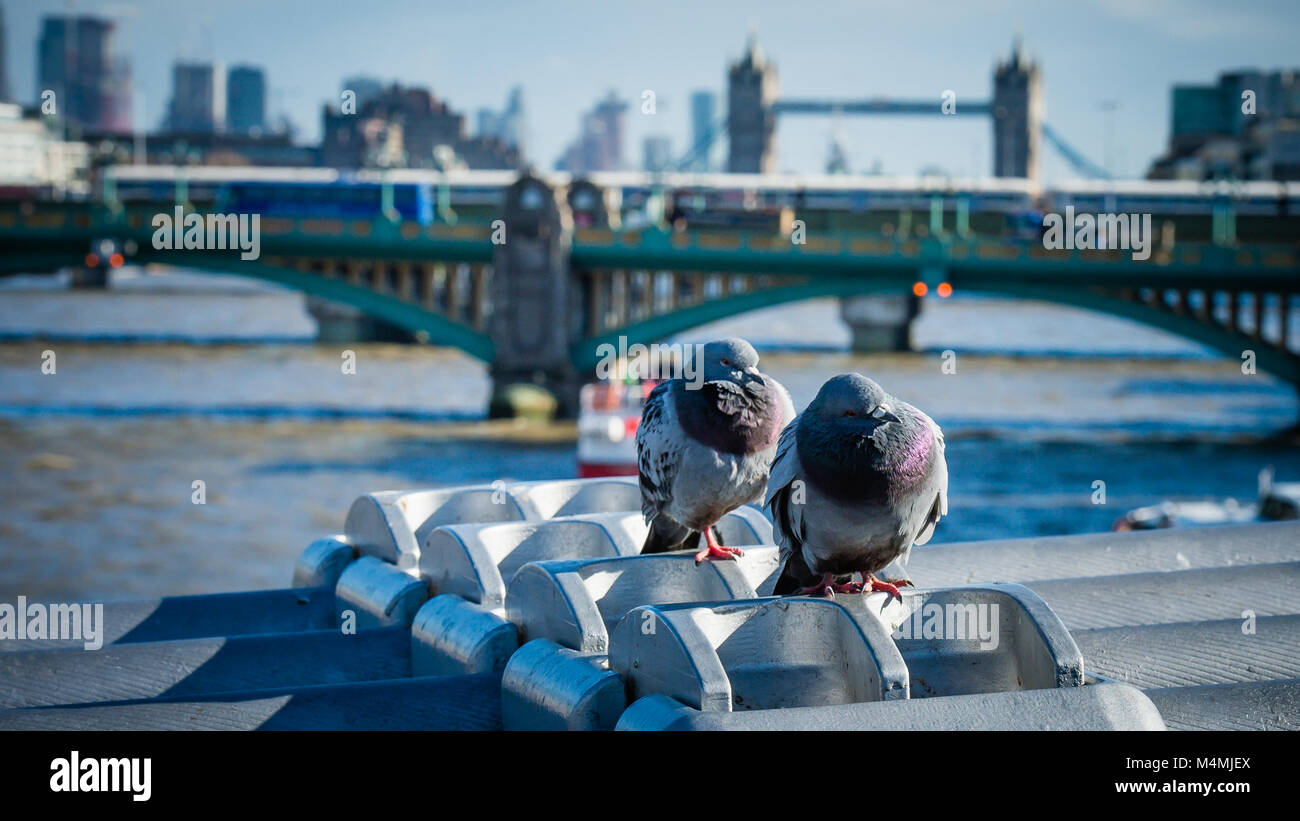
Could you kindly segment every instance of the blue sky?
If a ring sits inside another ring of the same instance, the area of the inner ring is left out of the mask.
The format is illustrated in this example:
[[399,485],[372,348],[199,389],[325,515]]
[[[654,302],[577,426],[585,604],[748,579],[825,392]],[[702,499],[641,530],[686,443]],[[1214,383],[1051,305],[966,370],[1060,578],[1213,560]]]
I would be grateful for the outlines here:
[[[633,104],[647,88],[657,92],[657,113],[649,117],[630,105],[626,155],[638,164],[644,135],[671,135],[677,155],[687,147],[689,93],[697,88],[723,92],[726,63],[740,53],[750,26],[778,67],[785,96],[933,98],[952,88],[961,100],[989,97],[993,63],[1008,52],[1013,34],[1021,31],[1028,54],[1043,65],[1048,122],[1086,155],[1124,176],[1140,176],[1168,138],[1170,86],[1211,81],[1220,71],[1245,67],[1300,67],[1300,4],[1292,0],[1223,3],[1216,0],[1082,0],[1072,3],[1010,0],[911,0],[905,3],[676,0],[464,3],[379,0],[260,0],[106,0],[2,0],[8,30],[7,57],[12,86],[22,100],[35,98],[35,40],[41,15],[74,9],[120,20],[119,51],[130,56],[151,128],[160,120],[170,89],[170,65],[176,58],[258,63],[268,70],[272,113],[287,113],[307,142],[319,138],[321,103],[336,100],[342,77],[362,73],[426,86],[469,116],[480,106],[500,107],[511,85],[523,84],[528,111],[529,157],[547,169],[577,131],[580,114],[611,87]],[[932,164],[957,174],[990,172],[990,127],[984,118],[787,119],[778,130],[781,169],[814,173],[822,168],[831,131],[842,134],[854,170],[879,164],[886,173],[910,174]],[[1042,169],[1049,180],[1073,175],[1049,149]],[[1100,106],[1108,100],[1119,105],[1108,121]]]

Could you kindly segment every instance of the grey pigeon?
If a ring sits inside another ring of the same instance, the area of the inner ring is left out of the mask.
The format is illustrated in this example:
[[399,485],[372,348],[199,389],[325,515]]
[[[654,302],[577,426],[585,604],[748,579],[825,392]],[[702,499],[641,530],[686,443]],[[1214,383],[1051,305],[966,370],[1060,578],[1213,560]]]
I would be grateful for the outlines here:
[[[905,561],[913,545],[928,542],[941,517],[947,514],[948,475],[943,435],[939,427],[923,412],[888,395],[878,384],[858,373],[836,375],[824,384],[815,399],[781,434],[764,505],[770,509],[783,565],[774,593],[833,596],[835,592],[871,592],[881,590],[900,596],[896,584],[876,579],[874,574],[900,556]],[[864,581],[855,584],[842,578],[857,571]]]
[[758,355],[746,340],[731,338],[708,343],[702,348],[702,381],[668,380],[655,387],[646,401],[637,433],[638,456],[643,515],[651,527],[641,553],[656,553],[696,547],[702,532],[707,545],[695,555],[697,564],[707,558],[732,558],[744,554],[739,548],[720,546],[711,528],[723,517],[739,506],[762,498],[780,431],[795,415],[789,393],[775,380],[758,372]]

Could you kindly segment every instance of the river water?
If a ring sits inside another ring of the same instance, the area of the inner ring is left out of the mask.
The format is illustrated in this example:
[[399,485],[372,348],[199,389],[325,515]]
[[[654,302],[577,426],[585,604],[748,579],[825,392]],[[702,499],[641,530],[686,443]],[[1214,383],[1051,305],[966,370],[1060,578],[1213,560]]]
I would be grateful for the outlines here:
[[[350,500],[368,491],[463,483],[572,477],[576,469],[572,425],[536,426],[483,421],[490,386],[483,365],[452,350],[396,345],[315,345],[315,325],[298,294],[234,278],[126,270],[107,292],[72,291],[52,276],[0,280],[0,600],[20,595],[57,600],[211,592],[285,586],[297,554],[312,538],[339,530]],[[1280,480],[1300,479],[1300,446],[1285,431],[1296,422],[1295,390],[1264,374],[1243,375],[1238,361],[1211,355],[1195,344],[1122,320],[1050,305],[959,296],[929,302],[914,331],[918,354],[854,356],[834,300],[816,300],[741,316],[683,335],[682,342],[739,334],[759,345],[764,369],[786,384],[800,409],[828,376],[853,369],[872,376],[897,396],[926,410],[947,432],[951,511],[933,542],[1106,530],[1125,510],[1165,499],[1252,499],[1259,468],[1272,463]],[[356,353],[356,373],[342,373],[343,348]],[[956,352],[955,374],[940,368],[945,349]],[[55,373],[41,372],[49,350],[54,353]],[[194,504],[196,481],[203,482],[205,504]]]

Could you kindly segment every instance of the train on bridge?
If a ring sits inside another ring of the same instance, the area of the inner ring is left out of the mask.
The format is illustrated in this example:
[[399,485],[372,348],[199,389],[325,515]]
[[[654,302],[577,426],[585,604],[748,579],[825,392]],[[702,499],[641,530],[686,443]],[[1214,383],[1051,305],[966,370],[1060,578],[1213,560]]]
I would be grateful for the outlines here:
[[[1031,238],[1041,227],[1042,215],[1072,207],[1079,213],[1151,214],[1157,227],[1183,241],[1300,243],[1300,183],[1079,180],[1043,187],[1025,179],[989,178],[834,176],[604,172],[578,178],[559,173],[544,176],[551,185],[570,187],[570,204],[577,227],[609,227],[633,230],[656,225],[708,230],[789,233],[798,218],[808,233],[867,233],[923,237],[934,235]],[[500,216],[505,189],[518,178],[513,171],[360,170],[150,166],[117,166],[104,169],[98,188],[103,199],[131,203],[183,202],[199,209],[300,218],[387,218],[402,222],[487,224]]]
[[[500,384],[545,378],[571,413],[577,404],[577,374],[589,372],[598,346],[621,337],[648,343],[731,315],[814,297],[915,296],[952,289],[1048,301],[1114,314],[1188,337],[1235,359],[1250,350],[1259,369],[1300,385],[1300,361],[1291,334],[1300,260],[1300,183],[1203,184],[1170,182],[1070,183],[1040,189],[1029,181],[611,173],[582,178],[517,176],[515,172],[130,167],[105,168],[94,200],[0,202],[0,275],[73,268],[102,283],[107,264],[176,264],[264,279],[356,308],[434,344],[452,345],[494,365]],[[181,249],[154,245],[154,221],[179,206],[197,213],[260,213],[260,258],[247,261],[219,241]],[[1046,214],[1076,211],[1151,216],[1145,257],[1110,243],[1051,249],[1040,235]],[[859,349],[905,349],[910,315],[858,323],[873,334]],[[530,326],[554,329],[543,358],[535,340],[516,339],[524,304]],[[500,219],[534,244],[495,242]]]

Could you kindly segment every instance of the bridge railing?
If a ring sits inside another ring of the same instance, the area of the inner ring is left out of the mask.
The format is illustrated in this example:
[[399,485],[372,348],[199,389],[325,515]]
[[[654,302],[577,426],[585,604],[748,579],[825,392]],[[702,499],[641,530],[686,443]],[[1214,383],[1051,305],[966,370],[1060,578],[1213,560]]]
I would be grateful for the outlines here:
[[[900,232],[835,232],[795,234],[746,231],[578,228],[573,233],[572,254],[575,266],[582,269],[614,268],[766,274],[778,273],[831,274],[860,273],[865,269],[919,269],[928,267],[1020,271],[1037,276],[1091,274],[1101,277],[1130,277],[1135,269],[1161,276],[1221,278],[1228,271],[1237,279],[1287,280],[1300,272],[1300,246],[1295,243],[1246,242],[1224,245],[1211,242],[1172,242],[1161,232],[1151,238],[1149,259],[1137,259],[1132,251],[1120,249],[1049,249],[1034,238],[904,234]],[[350,257],[489,262],[493,255],[493,226],[476,224],[447,225],[360,219],[268,217],[260,220],[262,254],[277,256]],[[173,220],[174,212],[134,204],[115,211],[90,203],[27,203],[0,206],[0,239],[11,246],[68,244],[69,259],[80,259],[90,241],[107,237],[133,241],[138,254],[153,257],[159,214]]]

